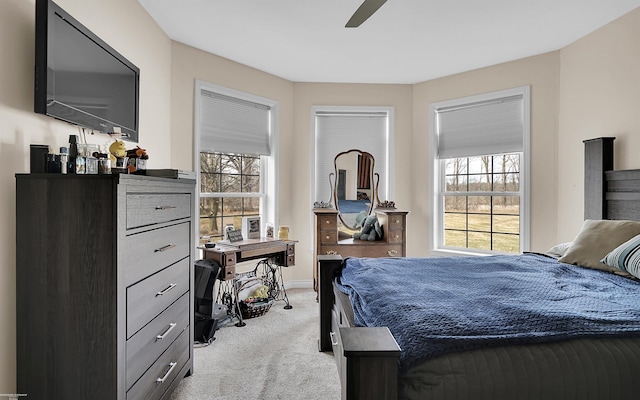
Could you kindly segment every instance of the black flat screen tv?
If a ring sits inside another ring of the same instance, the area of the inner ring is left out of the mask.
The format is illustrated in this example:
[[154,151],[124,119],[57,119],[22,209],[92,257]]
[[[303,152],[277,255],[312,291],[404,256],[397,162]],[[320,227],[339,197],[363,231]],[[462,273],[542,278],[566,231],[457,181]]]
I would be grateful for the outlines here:
[[139,69],[133,64],[57,5],[52,0],[36,0],[35,65],[35,85],[34,109],[36,113],[44,114],[83,127],[105,133],[114,133],[119,127],[124,139],[138,142],[139,100]]

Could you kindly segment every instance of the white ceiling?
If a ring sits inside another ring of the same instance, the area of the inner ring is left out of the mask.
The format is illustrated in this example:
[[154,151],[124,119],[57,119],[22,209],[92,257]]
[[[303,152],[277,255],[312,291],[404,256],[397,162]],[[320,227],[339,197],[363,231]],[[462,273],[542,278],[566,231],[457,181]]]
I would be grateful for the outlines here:
[[295,82],[406,83],[410,84],[560,49],[639,6],[640,0],[389,0],[371,17],[358,28],[344,28],[345,24],[363,0],[138,0],[171,39]]

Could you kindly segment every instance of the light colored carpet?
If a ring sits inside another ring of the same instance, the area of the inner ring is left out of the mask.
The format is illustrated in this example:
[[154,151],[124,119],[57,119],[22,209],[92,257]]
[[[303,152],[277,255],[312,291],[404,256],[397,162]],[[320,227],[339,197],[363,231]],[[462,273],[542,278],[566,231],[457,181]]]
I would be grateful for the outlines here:
[[170,400],[241,400],[254,399],[274,400],[313,399],[324,400],[340,399],[340,386],[337,370],[332,354],[319,352],[317,346],[319,326],[319,306],[315,300],[316,294],[312,289],[289,289],[287,293],[293,309],[285,310],[283,301],[277,301],[265,315],[245,320],[247,326],[235,327],[235,320],[216,331],[215,340],[208,346],[194,349],[194,375],[183,379]]

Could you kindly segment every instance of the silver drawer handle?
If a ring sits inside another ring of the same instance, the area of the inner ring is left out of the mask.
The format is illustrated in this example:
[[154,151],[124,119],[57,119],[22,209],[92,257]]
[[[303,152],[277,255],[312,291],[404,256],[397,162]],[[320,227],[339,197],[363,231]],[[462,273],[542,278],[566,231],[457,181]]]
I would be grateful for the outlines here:
[[331,343],[333,346],[337,346],[338,344],[337,338],[335,333],[334,332],[330,332],[329,335],[330,335]]
[[170,367],[163,377],[161,378],[157,378],[156,383],[163,383],[168,377],[177,364],[177,362],[171,362],[169,365]]
[[161,291],[156,293],[156,296],[161,296],[165,294],[177,286],[177,284],[173,283],[172,283],[165,289]]
[[388,254],[391,258],[392,257],[396,256],[398,253],[398,251],[394,249],[390,250],[389,249]]
[[156,341],[159,341],[164,339],[174,328],[177,324],[175,323],[170,323],[168,328],[165,332],[161,334],[156,336]]
[[157,206],[156,205],[155,210],[163,210],[174,209],[179,208],[176,206]]
[[154,252],[163,252],[172,248],[176,246],[175,244],[169,244],[162,247],[155,249]]

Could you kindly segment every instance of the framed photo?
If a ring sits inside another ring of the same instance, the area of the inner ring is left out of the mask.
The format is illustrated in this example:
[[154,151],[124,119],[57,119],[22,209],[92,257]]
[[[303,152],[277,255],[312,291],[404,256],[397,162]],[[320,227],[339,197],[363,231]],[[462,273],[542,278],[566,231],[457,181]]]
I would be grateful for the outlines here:
[[233,243],[234,242],[242,241],[243,239],[242,231],[233,229],[231,229],[227,231],[227,237],[229,241],[229,242]]
[[260,220],[260,216],[256,216],[252,217],[242,217],[242,232],[243,236],[247,239],[256,239],[260,238],[261,227]]

